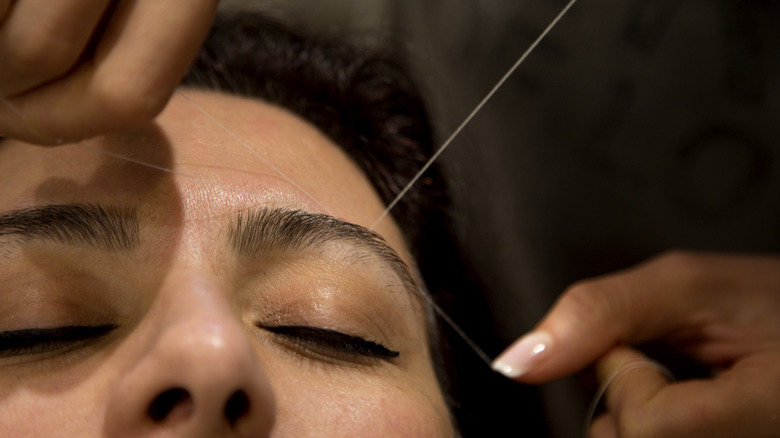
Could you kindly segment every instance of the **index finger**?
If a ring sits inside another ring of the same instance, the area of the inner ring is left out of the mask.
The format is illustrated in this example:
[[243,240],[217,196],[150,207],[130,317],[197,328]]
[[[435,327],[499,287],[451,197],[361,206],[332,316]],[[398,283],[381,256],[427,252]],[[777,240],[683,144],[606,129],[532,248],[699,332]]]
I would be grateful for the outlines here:
[[79,140],[96,135],[130,128],[148,122],[162,110],[206,36],[219,0],[181,0],[161,2],[145,0],[120,2],[96,46],[93,59],[80,64],[68,76],[27,93],[8,99],[8,105],[0,108],[0,115],[8,119],[21,121],[0,127],[4,136],[41,144],[54,144]]
[[706,306],[698,295],[712,290],[708,283],[718,281],[707,274],[709,267],[697,257],[679,253],[657,258],[636,268],[579,283],[571,287],[561,296],[547,315],[534,331],[516,342],[494,361],[494,368],[509,377],[528,383],[537,383],[557,379],[581,370],[618,344],[635,344],[664,337],[684,324],[693,312]]

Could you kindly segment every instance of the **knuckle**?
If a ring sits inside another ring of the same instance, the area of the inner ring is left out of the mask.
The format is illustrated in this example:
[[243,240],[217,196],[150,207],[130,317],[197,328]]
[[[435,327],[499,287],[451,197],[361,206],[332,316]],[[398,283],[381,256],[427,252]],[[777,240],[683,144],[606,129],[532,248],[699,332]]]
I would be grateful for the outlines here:
[[51,34],[44,32],[39,32],[33,35],[26,35],[24,39],[19,39],[6,46],[7,64],[14,72],[45,78],[52,78],[66,73],[76,64],[82,51],[82,47],[72,44],[69,40],[56,38]]
[[693,252],[693,251],[677,249],[672,249],[660,255],[658,259],[660,263],[672,266],[676,266],[686,268],[692,268],[702,264],[703,258],[701,254]]
[[716,284],[721,281],[717,274],[717,270],[713,268],[712,260],[708,257],[702,254],[690,251],[678,250],[672,250],[661,255],[656,261],[656,267],[660,273],[681,285],[686,286],[691,290],[696,290],[703,287],[709,289],[713,282]]
[[740,411],[721,400],[704,400],[695,398],[686,400],[686,404],[681,409],[684,415],[676,417],[676,421],[661,423],[662,430],[665,434],[674,438],[681,438],[689,436],[695,433],[704,436],[734,436],[730,430],[733,418],[732,412]]
[[652,436],[649,429],[645,424],[645,420],[643,419],[641,414],[636,411],[624,411],[617,415],[616,426],[619,437],[644,437],[648,438]]
[[107,80],[99,81],[92,89],[92,96],[99,111],[116,122],[123,125],[132,125],[146,122],[152,119],[161,112],[168,100],[170,93],[151,87],[146,86],[137,80],[116,76]]
[[614,413],[620,437],[665,438],[687,438],[691,436],[734,436],[725,425],[729,423],[730,414],[737,411],[728,405],[710,399],[695,397],[688,397],[683,404],[677,404],[678,411],[674,413],[669,412],[669,407],[656,404],[648,404],[641,406],[631,406]]
[[689,436],[685,433],[686,427],[667,421],[664,415],[660,412],[649,407],[643,408],[627,408],[621,410],[615,414],[616,420],[616,427],[619,437],[642,438],[681,438]]
[[616,323],[620,320],[624,320],[624,316],[628,316],[630,312],[630,300],[624,284],[619,278],[607,277],[608,278],[584,280],[574,284],[566,291],[566,297],[569,306],[576,310],[576,315],[581,315],[599,325]]

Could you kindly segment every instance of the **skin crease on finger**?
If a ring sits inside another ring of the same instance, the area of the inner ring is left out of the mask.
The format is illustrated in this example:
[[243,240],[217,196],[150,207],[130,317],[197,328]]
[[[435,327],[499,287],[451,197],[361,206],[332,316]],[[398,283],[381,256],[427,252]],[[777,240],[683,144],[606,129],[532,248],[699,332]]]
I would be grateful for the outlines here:
[[[31,207],[60,204],[97,205],[136,211],[140,221],[137,246],[118,251],[50,240],[0,238],[0,332],[78,325],[113,324],[117,327],[97,341],[44,353],[0,353],[0,436],[296,436],[429,437],[454,435],[429,353],[424,312],[418,297],[408,292],[394,269],[357,243],[337,241],[302,249],[278,248],[249,256],[234,254],[227,237],[237,214],[264,209],[304,210],[368,228],[385,208],[366,178],[343,152],[305,121],[266,103],[212,93],[184,90],[188,96],[298,184],[290,183],[181,97],[174,97],[155,124],[132,132],[54,148],[35,147],[7,139],[0,147],[0,214]],[[366,339],[399,353],[397,357],[377,359],[276,335],[258,326],[314,326]],[[161,391],[182,386],[190,396],[162,421],[149,420],[149,405]],[[375,229],[408,265],[412,262],[398,227],[387,218]],[[234,424],[223,419],[224,402],[235,390],[248,394],[249,406]],[[109,157],[103,150],[174,170],[172,174]]]

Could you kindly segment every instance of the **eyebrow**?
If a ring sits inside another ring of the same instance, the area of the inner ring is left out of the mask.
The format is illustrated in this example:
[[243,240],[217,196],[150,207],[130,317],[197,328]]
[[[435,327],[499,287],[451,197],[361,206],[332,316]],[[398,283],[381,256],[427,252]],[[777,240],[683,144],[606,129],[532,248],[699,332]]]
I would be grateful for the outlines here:
[[264,208],[239,213],[234,219],[229,231],[229,239],[234,251],[239,255],[250,256],[277,249],[287,249],[297,251],[321,247],[329,243],[350,243],[366,250],[386,263],[401,279],[407,290],[415,296],[419,296],[421,292],[408,265],[401,259],[396,251],[377,233],[365,227],[322,214],[281,208]]
[[8,237],[17,236],[25,241],[34,240],[48,241],[72,246],[83,245],[99,248],[114,252],[130,251],[139,244],[139,220],[135,209],[76,204],[57,204],[53,205],[39,206],[0,213],[0,243]]

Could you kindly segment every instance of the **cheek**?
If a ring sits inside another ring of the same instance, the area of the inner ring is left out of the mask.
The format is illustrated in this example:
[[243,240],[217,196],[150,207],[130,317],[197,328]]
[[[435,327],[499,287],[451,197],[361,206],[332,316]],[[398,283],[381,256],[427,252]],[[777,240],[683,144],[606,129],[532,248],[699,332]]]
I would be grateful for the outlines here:
[[448,414],[442,406],[437,407],[423,400],[417,399],[402,399],[382,398],[376,406],[376,424],[381,424],[386,432],[377,434],[376,436],[421,437],[450,437],[454,436]]
[[447,412],[435,394],[428,395],[366,379],[361,383],[350,385],[317,385],[309,383],[296,382],[296,384],[275,389],[279,409],[275,431],[280,437],[297,436],[313,436],[334,437],[338,436],[385,437],[450,437],[454,435],[450,425]]
[[0,380],[0,436],[9,437],[102,436],[102,420],[106,401],[97,395],[106,393],[105,388],[99,385],[93,380],[76,382],[70,385],[38,383],[29,384],[29,379],[21,380],[25,383],[8,382],[4,378]]

